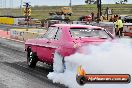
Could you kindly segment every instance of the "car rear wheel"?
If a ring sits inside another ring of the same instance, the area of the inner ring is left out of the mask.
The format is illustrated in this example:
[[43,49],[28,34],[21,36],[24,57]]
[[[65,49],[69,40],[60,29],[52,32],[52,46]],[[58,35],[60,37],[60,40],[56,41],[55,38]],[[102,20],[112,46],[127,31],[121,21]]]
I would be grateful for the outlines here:
[[53,71],[59,73],[63,73],[65,71],[66,67],[64,57],[63,57],[58,53],[57,52],[54,54],[53,63]]
[[29,67],[34,68],[36,67],[36,64],[38,60],[37,61],[37,57],[36,54],[31,51],[29,52],[27,52],[27,63]]

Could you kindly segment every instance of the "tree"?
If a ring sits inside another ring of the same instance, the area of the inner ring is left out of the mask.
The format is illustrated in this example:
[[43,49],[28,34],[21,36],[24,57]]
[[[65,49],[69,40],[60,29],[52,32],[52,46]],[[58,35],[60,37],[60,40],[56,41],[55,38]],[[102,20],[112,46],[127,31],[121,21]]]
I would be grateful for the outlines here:
[[124,2],[128,2],[128,0],[124,0]]
[[96,1],[92,4],[97,4],[97,1]]
[[114,3],[116,4],[124,4],[128,2],[128,0],[120,0],[116,2]]
[[95,0],[85,0],[85,3],[88,4],[93,4],[97,1]]

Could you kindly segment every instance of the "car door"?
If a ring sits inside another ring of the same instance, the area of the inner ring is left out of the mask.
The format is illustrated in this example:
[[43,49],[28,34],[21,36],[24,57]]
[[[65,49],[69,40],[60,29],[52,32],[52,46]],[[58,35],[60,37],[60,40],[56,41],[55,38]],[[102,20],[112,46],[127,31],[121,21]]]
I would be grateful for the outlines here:
[[46,62],[50,61],[48,60],[51,55],[50,48],[50,43],[52,42],[50,42],[53,38],[54,40],[54,37],[57,31],[57,28],[53,27],[52,28],[48,28],[50,29],[44,34],[45,35],[41,37],[43,38],[38,39],[37,44],[37,55],[40,60],[41,61]]
[[63,44],[60,42],[63,42],[59,39],[61,38],[62,30],[58,29],[56,33],[56,34],[53,39],[50,40],[50,44],[49,45],[50,47],[48,51],[49,51],[49,55],[48,60],[49,63],[53,63],[53,60],[55,52],[56,49],[62,46],[61,44]]

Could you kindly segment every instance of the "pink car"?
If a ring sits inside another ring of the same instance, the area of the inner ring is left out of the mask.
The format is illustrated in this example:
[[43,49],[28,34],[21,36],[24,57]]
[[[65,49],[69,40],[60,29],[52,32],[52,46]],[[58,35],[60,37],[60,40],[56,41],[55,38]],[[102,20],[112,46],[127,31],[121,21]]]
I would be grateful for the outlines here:
[[87,25],[71,24],[56,24],[49,27],[49,28],[47,32],[40,38],[27,40],[25,43],[25,49],[27,52],[27,60],[29,67],[35,67],[38,60],[39,61],[44,62],[50,65],[53,65],[53,59],[55,55],[56,54],[60,56],[61,58],[62,66],[64,63],[64,59],[65,57],[75,53],[79,48],[79,47],[84,46],[88,44],[98,44],[104,42],[106,40],[112,40],[113,38],[113,37],[109,32],[104,29],[100,27]]

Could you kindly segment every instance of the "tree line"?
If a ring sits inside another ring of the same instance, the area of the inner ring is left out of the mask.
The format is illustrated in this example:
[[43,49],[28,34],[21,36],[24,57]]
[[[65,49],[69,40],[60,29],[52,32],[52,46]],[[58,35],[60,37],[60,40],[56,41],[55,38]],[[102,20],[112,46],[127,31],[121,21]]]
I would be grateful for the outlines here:
[[[115,4],[126,4],[128,1],[129,0],[115,0]],[[97,0],[85,0],[85,3],[88,4],[97,4]]]

